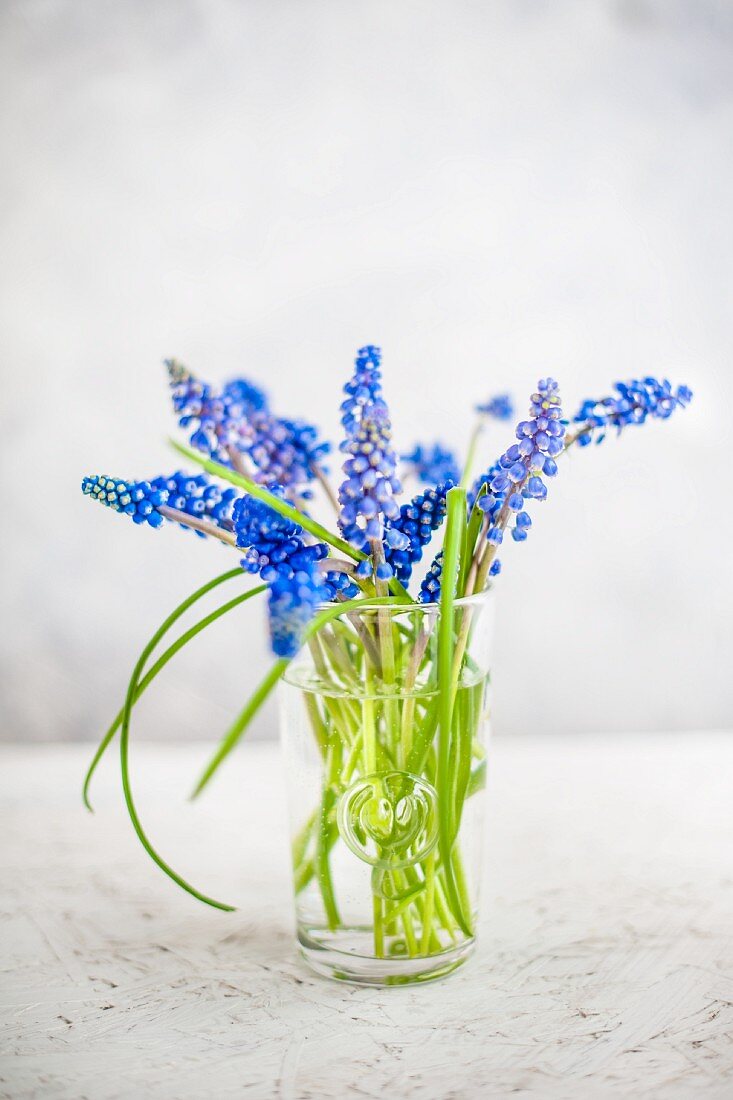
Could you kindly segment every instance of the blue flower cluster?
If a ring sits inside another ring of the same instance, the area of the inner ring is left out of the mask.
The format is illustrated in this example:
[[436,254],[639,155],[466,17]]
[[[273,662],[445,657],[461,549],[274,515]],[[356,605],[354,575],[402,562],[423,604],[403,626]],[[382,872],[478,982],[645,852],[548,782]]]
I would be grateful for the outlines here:
[[609,427],[613,427],[620,431],[628,425],[644,423],[648,417],[667,419],[677,407],[686,407],[692,399],[693,394],[689,387],[680,384],[675,391],[667,379],[660,380],[650,376],[641,379],[615,383],[614,388],[618,393],[599,400],[589,399],[583,402],[574,418],[574,422],[587,425],[588,430],[578,435],[577,444],[584,447],[593,442],[602,442]]
[[91,475],[83,478],[81,487],[84,494],[89,495],[113,510],[130,516],[137,525],[145,523],[157,529],[163,522],[163,517],[156,509],[167,502],[167,491],[156,488],[148,481],[128,481],[103,475]]
[[425,577],[421,583],[418,599],[420,603],[436,603],[440,600],[443,563],[443,552],[441,549],[434,559]]
[[164,360],[169,376],[174,411],[179,415],[179,425],[186,429],[193,429],[190,435],[190,444],[221,462],[229,464],[229,448],[239,449],[242,439],[242,423],[257,411],[266,410],[267,404],[265,394],[245,380],[236,380],[220,391],[195,377],[184,365],[174,359]]
[[267,411],[268,405],[266,394],[258,387],[246,379],[238,378],[227,382],[223,389],[223,397],[231,406],[235,404],[241,408],[241,415],[245,416],[260,411]]
[[449,479],[456,484],[460,478],[460,470],[456,456],[452,451],[443,447],[439,442],[429,445],[417,444],[410,453],[401,455],[403,462],[407,463],[418,479],[423,483],[433,485]]
[[[347,396],[341,407],[343,427],[347,436],[339,448],[348,456],[343,465],[345,477],[339,489],[339,523],[346,539],[360,548],[365,541],[382,540],[384,520],[395,520],[399,515],[399,509],[394,497],[402,489],[396,473],[397,457],[393,448],[389,410],[382,396],[381,379],[381,351],[373,346],[366,346],[357,352],[354,375],[344,388]],[[389,579],[392,569],[383,562],[376,567],[379,579]],[[368,575],[372,568],[368,562],[360,565],[360,575]]]
[[[329,555],[325,543],[306,543],[301,525],[281,515],[264,502],[245,494],[234,503],[233,522],[238,546],[247,550],[241,564],[246,572],[259,574],[269,587],[269,615],[272,649],[278,657],[294,657],[300,647],[304,630],[319,605],[340,594],[350,597],[359,591],[347,575],[339,572],[323,572],[318,564]],[[284,491],[278,486],[274,494],[284,499]]]
[[[511,534],[514,541],[525,541],[533,520],[525,509],[527,499],[544,500],[547,495],[547,488],[542,477],[554,477],[558,471],[556,459],[562,450],[566,427],[563,421],[557,382],[549,378],[539,380],[537,392],[531,396],[530,418],[519,423],[516,430],[517,443],[510,446],[500,459],[475,481],[469,496],[469,507],[478,506],[487,516],[487,541],[496,548],[502,543],[505,529],[510,518],[514,518]],[[489,570],[491,576],[496,576],[501,571],[501,561],[494,557]],[[482,487],[487,486],[487,492],[479,497]]]
[[[436,603],[440,601],[441,592],[443,561],[443,550],[437,554],[421,584],[418,599],[420,603]],[[501,561],[495,557],[489,568],[489,576],[493,577],[498,575],[501,571]]]
[[[82,482],[83,492],[116,511],[129,515],[136,524],[146,523],[155,528],[160,527],[164,519],[158,508],[165,506],[197,518],[207,519],[224,530],[232,531],[232,510],[239,493],[233,488],[222,489],[202,474],[192,476],[178,471],[172,474],[160,476],[148,481],[133,482],[105,475],[85,477]],[[197,536],[206,537],[204,532],[196,530]],[[192,530],[183,522],[179,525],[188,530]]]
[[497,546],[501,543],[508,516],[513,513],[516,521],[511,534],[516,541],[525,541],[532,518],[523,510],[526,499],[545,500],[547,495],[547,489],[541,475],[552,478],[557,472],[556,457],[561,453],[566,429],[562,417],[558,384],[551,378],[539,380],[537,392],[532,395],[529,419],[519,422],[516,431],[517,443],[511,445],[498,461],[498,468],[492,468],[487,493],[478,500],[478,505],[489,518],[488,541]]
[[318,440],[317,428],[303,421],[277,417],[270,412],[264,393],[245,379],[237,379],[226,384],[221,391],[197,379],[181,364],[174,360],[167,360],[175,410],[179,415],[179,426],[193,430],[190,436],[191,445],[209,454],[218,461],[230,466],[232,449],[248,457],[255,467],[255,480],[268,486],[279,485],[295,489],[305,485],[314,478],[313,466],[318,466],[330,449],[328,444]]
[[446,495],[455,482],[446,480],[416,496],[408,503],[401,505],[398,518],[385,522],[386,561],[393,569],[400,583],[406,586],[411,578],[414,565],[421,560],[424,548],[430,541],[434,532],[441,526],[446,514]]
[[[256,466],[256,481],[271,487],[278,485],[295,489],[304,486],[314,478],[314,467],[320,466],[331,447],[327,442],[319,441],[317,429],[306,421],[277,418],[268,413],[258,412],[250,417],[251,431],[251,441],[248,447],[241,447]],[[300,489],[300,496],[307,495]]]
[[476,406],[476,411],[482,414],[501,421],[507,421],[514,415],[514,408],[513,403],[509,394],[499,394],[488,400],[485,404]]
[[[167,476],[156,477],[151,483],[153,489],[166,493],[167,497],[164,502],[169,507],[192,516],[209,520],[223,529],[231,531],[233,527],[232,518],[234,504],[240,495],[234,487],[223,488],[211,482],[205,474],[191,475],[179,471]],[[203,538],[207,537],[204,532],[198,530],[194,533]],[[181,522],[181,526],[187,529],[185,524]]]

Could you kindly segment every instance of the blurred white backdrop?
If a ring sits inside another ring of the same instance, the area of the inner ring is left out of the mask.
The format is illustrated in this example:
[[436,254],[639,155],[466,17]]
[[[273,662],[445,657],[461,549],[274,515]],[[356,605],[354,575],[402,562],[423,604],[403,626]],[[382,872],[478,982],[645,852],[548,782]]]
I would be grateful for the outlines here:
[[[226,553],[176,529],[142,530],[82,497],[78,485],[84,472],[144,477],[177,467],[164,439],[173,426],[161,358],[173,354],[214,381],[240,373],[265,382],[278,412],[314,419],[336,439],[341,388],[359,344],[382,344],[386,390],[398,438],[406,446],[419,437],[464,441],[473,401],[508,387],[522,408],[538,376],[550,372],[560,380],[566,407],[605,393],[613,380],[651,372],[689,383],[697,395],[690,409],[572,457],[555,481],[526,544],[507,547],[499,589],[495,715],[501,731],[659,730],[733,725],[730,467],[733,141],[733,6],[726,0],[336,2],[332,0],[109,0],[5,0],[0,11],[2,210],[3,687],[1,737],[42,739],[97,737],[118,705],[133,659],[152,630],[186,594],[225,567]],[[268,663],[263,614],[250,608],[204,635],[179,658],[142,706],[135,734],[165,738],[218,736]],[[275,732],[272,706],[260,715],[253,736]],[[494,430],[485,457],[505,448],[512,432]]]

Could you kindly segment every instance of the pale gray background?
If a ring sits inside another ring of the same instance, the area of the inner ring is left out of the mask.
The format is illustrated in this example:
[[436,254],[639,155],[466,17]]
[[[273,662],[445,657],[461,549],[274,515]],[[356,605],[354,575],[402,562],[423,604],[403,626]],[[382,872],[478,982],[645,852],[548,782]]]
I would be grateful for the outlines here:
[[[385,350],[385,386],[400,441],[421,435],[463,440],[472,401],[507,386],[523,404],[539,373],[558,376],[568,406],[633,373],[661,373],[690,384],[698,395],[691,409],[568,461],[525,546],[508,546],[498,608],[496,718],[501,731],[655,730],[733,725],[731,674],[731,272],[733,168],[733,5],[725,0],[606,2],[225,2],[4,1],[1,8],[2,296],[3,738],[96,738],[120,700],[126,676],[141,644],[170,609],[229,560],[225,551],[177,530],[142,530],[82,498],[77,486],[85,471],[141,477],[176,467],[163,439],[172,426],[161,358],[174,353],[214,380],[241,372],[265,381],[280,411],[316,419],[335,436],[340,391],[358,344],[380,342]],[[172,738],[217,736],[268,662],[261,611],[253,607],[204,636],[173,667],[141,710],[136,734]],[[255,735],[274,731],[273,707],[261,714]],[[487,458],[511,441],[505,429],[488,444]]]

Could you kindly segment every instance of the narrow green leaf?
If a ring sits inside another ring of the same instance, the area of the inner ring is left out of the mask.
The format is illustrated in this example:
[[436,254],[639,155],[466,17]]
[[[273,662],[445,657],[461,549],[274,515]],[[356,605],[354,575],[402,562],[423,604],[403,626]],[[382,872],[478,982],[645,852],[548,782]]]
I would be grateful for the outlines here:
[[465,545],[466,549],[461,561],[459,582],[458,589],[459,595],[464,595],[468,576],[477,540],[484,518],[484,514],[478,506],[478,502],[488,491],[486,483],[483,483],[477,495],[471,511],[467,527]]
[[288,666],[290,659],[280,658],[270,669],[250,697],[247,703],[225,734],[194,788],[191,798],[196,798],[208,783],[216,771],[241,738],[255,715],[268,697]]
[[[212,579],[184,600],[165,620],[146,645],[138,662],[145,662],[158,643],[180,617],[196,602],[220,584],[230,579],[243,576],[241,568],[237,567]],[[104,736],[96,751],[85,777],[83,787],[83,801],[89,811],[94,812],[89,799],[89,789],[92,778],[101,759],[122,721],[124,710],[123,706]],[[171,647],[140,684],[136,699],[164,665],[185,642],[179,639],[175,647]],[[190,633],[191,638],[209,622],[203,622],[195,631]],[[261,590],[261,588],[245,594],[245,599]]]
[[[133,704],[137,702],[145,690],[175,654],[196,636],[218,619],[251,598],[267,590],[267,585],[261,585],[234,598],[206,616],[179,637],[160,657],[148,671],[138,685]],[[88,809],[93,812],[88,796],[88,785],[99,759],[122,722],[124,711],[124,706],[118,714],[99,748],[85,780],[84,789],[84,800]]]
[[221,902],[201,892],[176,872],[160,855],[152,845],[143,827],[134,801],[130,779],[129,764],[129,737],[131,713],[146,656],[142,655],[136,665],[130,680],[125,702],[120,734],[120,756],[122,783],[125,800],[129,816],[138,838],[148,854],[163,872],[184,890],[200,901],[213,907],[226,911],[234,911],[234,906]]
[[464,913],[455,878],[452,856],[453,842],[453,792],[451,736],[454,702],[453,677],[453,658],[455,645],[454,628],[454,612],[456,593],[456,582],[460,564],[460,557],[466,521],[466,490],[460,486],[450,490],[447,496],[447,512],[440,605],[440,620],[438,630],[438,672],[440,689],[439,701],[440,717],[438,740],[438,763],[436,780],[439,810],[439,847],[444,870],[448,900],[462,930],[468,935],[472,934],[468,918]]

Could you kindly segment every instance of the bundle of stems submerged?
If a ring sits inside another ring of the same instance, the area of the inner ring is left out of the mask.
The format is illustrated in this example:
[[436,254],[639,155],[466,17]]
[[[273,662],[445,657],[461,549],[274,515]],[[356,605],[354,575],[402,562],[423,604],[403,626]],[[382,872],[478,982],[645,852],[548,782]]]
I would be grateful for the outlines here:
[[[476,605],[469,600],[454,610],[455,598],[470,594],[444,586],[440,603],[416,612],[406,605],[403,614],[386,614],[371,602],[326,624],[308,644],[316,676],[314,683],[305,682],[303,696],[311,731],[322,760],[323,782],[320,803],[293,842],[293,863],[296,894],[315,882],[330,931],[343,926],[330,863],[331,852],[340,839],[338,812],[343,795],[359,777],[373,777],[378,790],[382,777],[397,774],[424,780],[437,794],[436,804],[438,845],[419,860],[391,868],[388,857],[394,854],[391,815],[400,804],[400,787],[386,803],[384,826],[386,860],[372,870],[374,955],[383,957],[388,936],[389,951],[415,956],[435,953],[473,933],[473,917],[459,845],[459,833],[465,800],[484,786],[485,750],[477,737],[486,686],[486,674],[472,665],[467,646]],[[465,489],[456,488],[449,491],[444,568],[459,571],[466,502]],[[374,831],[379,834],[379,801],[374,804]],[[296,675],[290,681],[296,688],[300,683]]]

